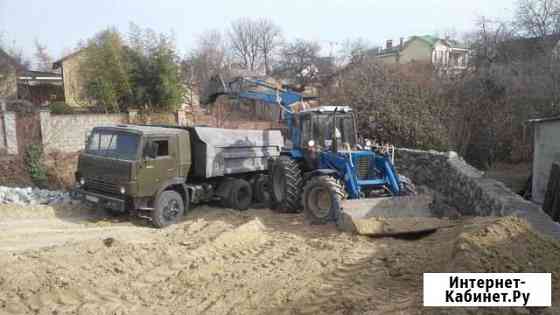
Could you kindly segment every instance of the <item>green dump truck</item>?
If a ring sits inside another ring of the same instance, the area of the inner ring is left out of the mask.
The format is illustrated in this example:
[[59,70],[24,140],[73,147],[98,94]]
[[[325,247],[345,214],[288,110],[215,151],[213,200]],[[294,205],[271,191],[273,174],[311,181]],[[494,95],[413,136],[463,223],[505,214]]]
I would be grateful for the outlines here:
[[279,130],[233,130],[204,127],[151,126],[138,125],[96,126],[87,138],[85,150],[80,154],[76,178],[77,187],[74,196],[84,201],[117,213],[131,212],[149,220],[157,227],[164,227],[177,222],[192,205],[216,200],[221,202],[224,206],[240,210],[247,209],[253,200],[261,201],[266,198],[266,173],[272,160],[279,156],[283,145],[283,139]]

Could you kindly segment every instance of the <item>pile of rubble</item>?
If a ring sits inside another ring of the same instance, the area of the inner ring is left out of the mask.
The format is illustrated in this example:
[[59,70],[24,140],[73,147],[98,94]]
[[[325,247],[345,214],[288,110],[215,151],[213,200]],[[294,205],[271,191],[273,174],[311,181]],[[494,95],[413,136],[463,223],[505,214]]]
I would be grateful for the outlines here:
[[25,188],[13,187],[0,186],[0,204],[10,203],[24,205],[51,204],[66,203],[71,201],[70,195],[68,192],[58,191],[53,191],[29,187]]

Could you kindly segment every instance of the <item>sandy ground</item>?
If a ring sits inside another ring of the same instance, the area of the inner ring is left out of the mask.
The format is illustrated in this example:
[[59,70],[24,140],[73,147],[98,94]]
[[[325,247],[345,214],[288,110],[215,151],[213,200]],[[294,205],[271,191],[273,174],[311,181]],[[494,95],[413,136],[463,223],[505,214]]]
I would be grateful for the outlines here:
[[[458,310],[422,309],[422,273],[456,271],[553,271],[553,283],[559,283],[560,244],[536,236],[522,221],[514,219],[463,219],[458,225],[418,239],[371,238],[338,232],[333,226],[312,226],[305,224],[301,215],[274,213],[268,210],[251,210],[241,213],[225,209],[199,207],[189,214],[182,223],[163,230],[150,228],[140,221],[131,222],[126,218],[111,218],[77,206],[64,208],[7,206],[0,208],[0,314],[320,314],[455,314]],[[554,306],[559,299],[555,285]]]

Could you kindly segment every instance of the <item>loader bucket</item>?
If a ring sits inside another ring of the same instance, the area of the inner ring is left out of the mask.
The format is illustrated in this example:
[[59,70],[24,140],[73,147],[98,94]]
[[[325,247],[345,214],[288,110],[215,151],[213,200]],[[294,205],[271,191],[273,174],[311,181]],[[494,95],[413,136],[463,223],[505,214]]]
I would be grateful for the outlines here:
[[436,218],[432,213],[430,206],[433,200],[432,196],[428,194],[420,194],[420,195],[380,198],[349,200],[342,201],[342,211],[338,219],[337,224],[338,228],[344,231],[370,236],[395,236],[411,234],[427,233],[435,231],[440,228],[451,226],[448,220]]

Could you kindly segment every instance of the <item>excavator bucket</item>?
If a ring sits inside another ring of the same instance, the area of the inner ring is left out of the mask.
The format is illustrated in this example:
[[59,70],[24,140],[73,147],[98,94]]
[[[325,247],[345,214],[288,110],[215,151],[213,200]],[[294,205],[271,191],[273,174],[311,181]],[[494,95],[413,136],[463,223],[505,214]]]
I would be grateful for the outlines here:
[[433,215],[430,206],[433,200],[432,196],[428,194],[394,197],[351,200],[346,200],[342,202],[342,210],[337,223],[338,228],[344,231],[370,236],[394,236],[427,233],[436,231],[441,228],[453,226],[447,220],[438,218]]
[[215,75],[207,82],[205,82],[201,88],[200,103],[205,107],[215,102],[220,95],[228,95],[229,91],[228,87],[221,76]]

